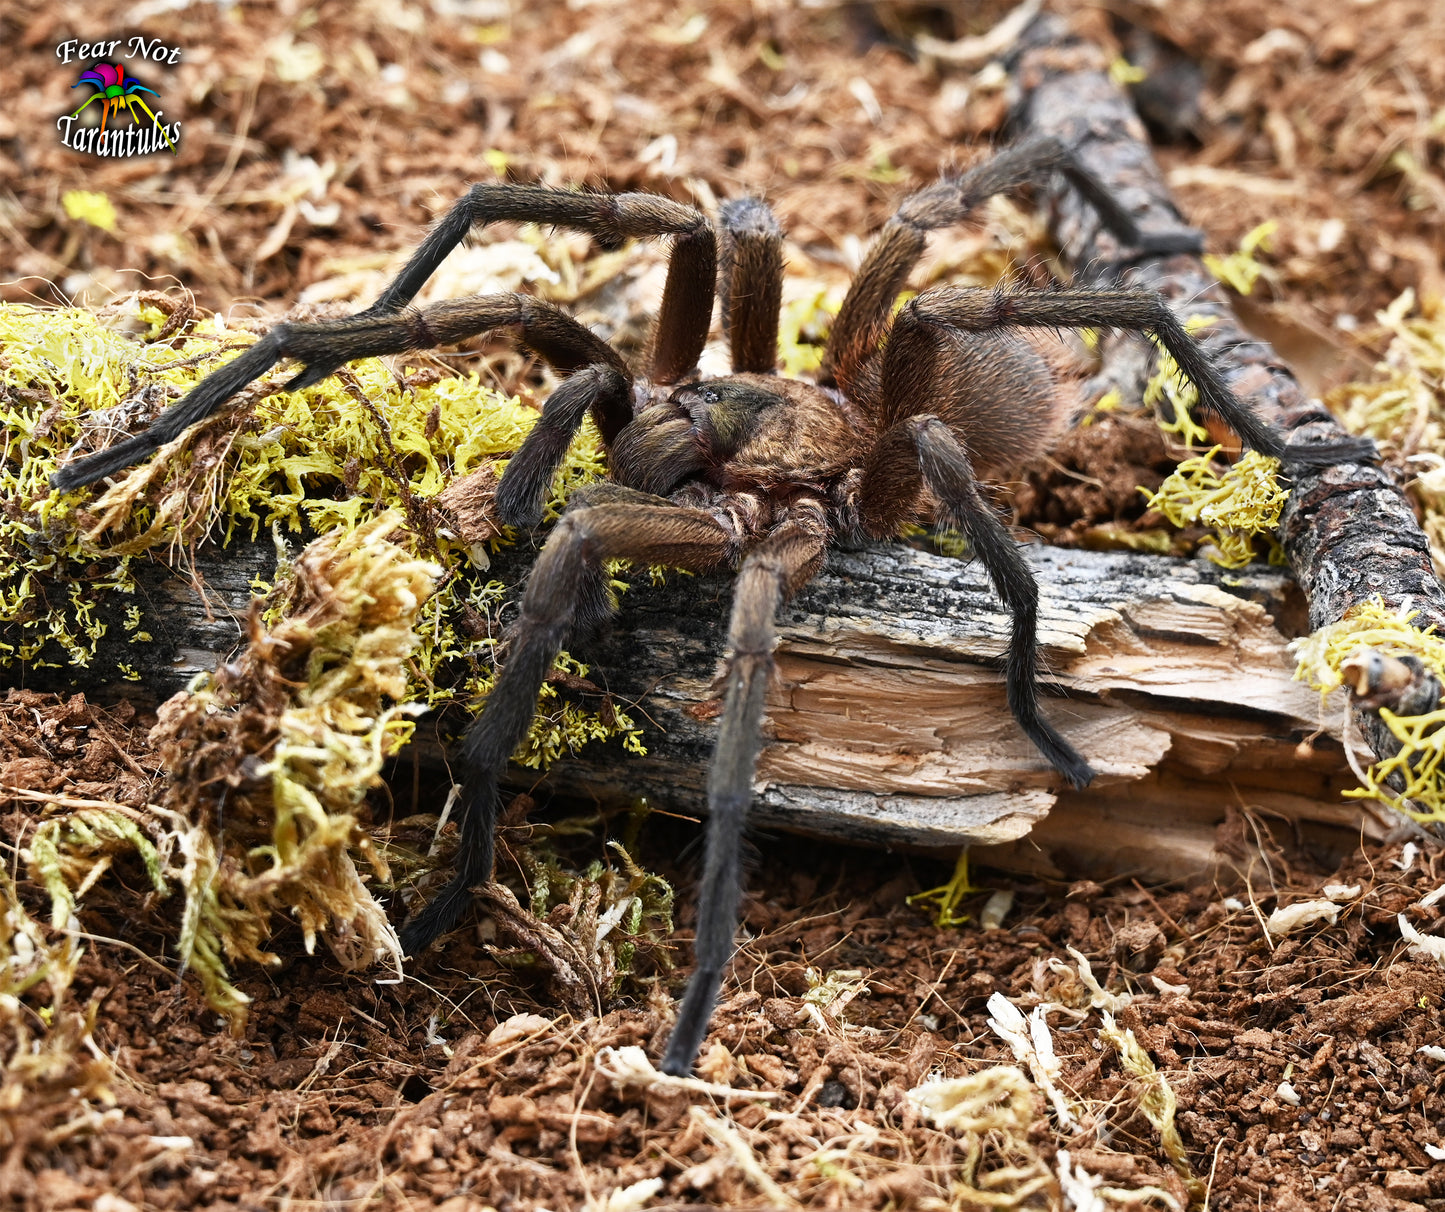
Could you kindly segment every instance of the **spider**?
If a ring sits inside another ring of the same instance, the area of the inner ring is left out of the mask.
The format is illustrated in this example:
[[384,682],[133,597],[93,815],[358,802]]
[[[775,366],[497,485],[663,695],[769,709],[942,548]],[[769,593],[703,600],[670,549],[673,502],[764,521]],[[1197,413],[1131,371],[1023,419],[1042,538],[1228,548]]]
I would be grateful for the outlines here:
[[[1045,137],[1016,144],[976,167],[907,196],[874,242],[841,305],[814,383],[775,374],[782,279],[782,233],[767,205],[750,197],[723,204],[715,227],[698,209],[657,195],[578,192],[521,184],[479,184],[448,211],[373,306],[349,318],[279,324],[242,355],[207,378],[143,432],[66,466],[51,481],[61,491],[94,482],[160,448],[285,357],[304,364],[287,388],[312,386],[354,359],[450,344],[505,327],[563,377],[501,479],[496,504],[502,521],[523,528],[539,525],[547,492],[576,428],[590,413],[606,446],[611,479],[575,494],[535,561],[497,685],[459,747],[465,791],[455,875],[403,929],[402,943],[413,957],[458,923],[475,887],[491,878],[501,775],[530,722],[542,680],[569,637],[601,623],[612,609],[603,562],[616,557],[696,571],[737,567],[725,662],[725,699],[707,786],[709,812],[691,977],[661,1064],[667,1073],[687,1074],[702,1044],[733,945],[742,890],[741,836],[752,793],[779,606],[814,575],[834,542],[893,537],[926,512],[963,532],[1013,617],[1005,671],[1007,705],[1019,726],[1066,782],[1082,789],[1095,772],[1040,711],[1036,684],[1038,585],[979,483],[1041,453],[1061,422],[1058,398],[1040,353],[1007,331],[1017,327],[1109,327],[1153,333],[1198,389],[1200,402],[1255,449],[1301,467],[1371,457],[1370,443],[1355,440],[1295,447],[1234,395],[1164,301],[1152,292],[1120,288],[1005,292],[943,287],[893,307],[932,230],[961,222],[987,197],[1063,173],[1123,244],[1143,255],[1200,251],[1200,233],[1191,229],[1146,233],[1062,143]],[[634,373],[609,345],[562,310],[524,295],[506,294],[407,306],[445,257],[475,229],[497,220],[533,221],[586,232],[611,248],[632,237],[672,236],[669,268],[644,374]],[[709,380],[697,373],[717,295],[733,373]]]

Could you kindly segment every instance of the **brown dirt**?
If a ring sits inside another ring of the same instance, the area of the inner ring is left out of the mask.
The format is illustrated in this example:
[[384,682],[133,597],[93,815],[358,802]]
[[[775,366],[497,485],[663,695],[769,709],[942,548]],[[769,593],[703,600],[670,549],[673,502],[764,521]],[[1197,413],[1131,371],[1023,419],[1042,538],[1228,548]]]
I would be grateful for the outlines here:
[[[834,849],[762,846],[745,915],[749,937],[731,974],[702,1070],[712,1082],[781,1094],[775,1103],[615,1088],[593,1065],[603,1046],[656,1046],[667,1025],[670,985],[634,991],[600,1017],[559,1017],[545,982],[466,929],[404,986],[378,986],[303,952],[297,931],[274,941],[282,966],[241,973],[255,1004],[244,1037],[232,1039],[166,958],[176,914],[123,859],[88,895],[75,997],[99,999],[94,1039],[109,1069],[81,1061],[40,1081],[11,1050],[0,1109],[0,1202],[32,1209],[317,1206],[604,1207],[608,1192],[653,1176],[664,1183],[652,1205],[970,1208],[959,1175],[1020,1165],[993,1193],[1023,1190],[1030,1164],[1057,1170],[1061,1143],[1086,1170],[1122,1190],[1155,1186],[1182,1205],[1187,1193],[1139,1105],[1148,1081],[1128,1074],[1091,1017],[1051,1016],[1063,1087],[1082,1108],[1083,1130],[1060,1134],[1040,1103],[1023,1142],[961,1136],[927,1125],[902,1097],[934,1069],[951,1076],[1011,1060],[983,1006],[996,989],[1021,1004],[1089,1005],[1077,978],[1049,967],[1071,944],[1090,957],[1104,988],[1138,995],[1120,1014],[1176,1094],[1182,1143],[1214,1209],[1445,1208],[1445,1164],[1431,1158],[1445,1114],[1445,1064],[1418,1049],[1440,1045],[1445,968],[1405,953],[1396,916],[1439,934],[1441,906],[1418,906],[1445,878],[1435,847],[1400,870],[1401,847],[1364,849],[1337,872],[1322,871],[1254,814],[1230,810],[1219,837],[1241,874],[1238,886],[1177,889],[1022,884],[1002,930],[936,929],[905,897],[947,877],[935,864]],[[900,195],[998,138],[1006,101],[998,86],[904,56],[888,39],[966,33],[929,6],[815,8],[758,0],[676,9],[657,0],[582,3],[193,6],[140,19],[139,29],[185,51],[177,69],[138,74],[184,127],[180,156],[101,161],[61,148],[53,121],[77,102],[53,48],[65,38],[129,35],[131,5],[22,2],[0,14],[12,84],[0,123],[0,221],[16,299],[182,285],[211,308],[257,298],[279,309],[306,287],[385,262],[503,154],[514,177],[655,190],[705,202],[756,189],[770,198],[793,237],[793,264],[826,280]],[[1360,370],[1368,360],[1370,316],[1406,287],[1441,294],[1443,11],[1430,0],[1385,0],[1329,10],[1302,0],[1181,0],[1149,18],[1205,68],[1202,141],[1161,152],[1185,210],[1223,253],[1265,218],[1281,223],[1250,318],[1318,383]],[[137,806],[155,798],[146,713],[13,692],[0,709],[0,784]],[[1325,883],[1360,884],[1335,923],[1272,941],[1262,923],[1275,906],[1316,897]],[[655,820],[644,833],[643,860],[685,888],[690,826]],[[867,990],[834,1011],[809,1012],[810,971],[858,970]],[[106,193],[119,213],[113,235],[67,216],[60,199],[73,188]],[[0,797],[0,832],[11,855],[33,838],[43,804]],[[322,166],[315,195],[281,177],[288,152]],[[708,1127],[729,1126],[776,1188],[760,1183]],[[1080,27],[1106,40],[1120,31],[1100,13],[1079,8]],[[1030,232],[1026,215],[991,210],[989,231]],[[1022,1206],[1057,1206],[1057,1189],[1045,1183]],[[22,879],[25,904],[40,918],[48,898]],[[683,966],[692,922],[683,910],[675,937]],[[1107,520],[1108,503],[1080,502],[1091,521]],[[980,5],[979,29],[1006,9]]]

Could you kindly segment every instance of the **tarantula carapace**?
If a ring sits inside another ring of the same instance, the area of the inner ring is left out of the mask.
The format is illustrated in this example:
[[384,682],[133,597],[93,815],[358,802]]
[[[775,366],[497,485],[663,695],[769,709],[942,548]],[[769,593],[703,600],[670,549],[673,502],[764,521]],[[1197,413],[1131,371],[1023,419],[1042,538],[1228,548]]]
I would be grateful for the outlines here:
[[[1089,764],[1039,711],[1036,686],[1037,585],[1014,541],[979,487],[979,476],[1004,471],[1041,451],[1057,427],[1056,393],[1039,353],[1006,330],[1018,327],[1111,327],[1152,332],[1197,387],[1201,403],[1255,449],[1297,464],[1319,465],[1370,455],[1367,442],[1294,447],[1235,397],[1164,301],[1148,291],[1061,288],[1037,293],[937,288],[892,311],[930,230],[960,222],[986,197],[1063,172],[1123,243],[1142,255],[1199,250],[1194,230],[1141,233],[1123,206],[1056,141],[1034,139],[905,198],[866,256],[832,328],[815,383],[775,375],[782,276],[781,231],[764,203],[746,198],[722,206],[716,227],[692,207],[655,195],[588,193],[510,184],[478,185],[446,214],[375,304],[355,316],[317,323],[281,323],[140,433],[66,467],[53,478],[60,490],[93,482],[167,443],[284,357],[304,364],[290,389],[316,383],[353,359],[452,344],[490,330],[509,328],[564,378],[502,477],[496,502],[503,522],[523,527],[539,524],[547,491],[579,423],[590,413],[607,448],[611,479],[575,495],[547,539],[527,586],[498,682],[461,746],[464,797],[456,875],[402,932],[412,956],[456,924],[476,886],[491,878],[500,776],[530,723],[539,687],[568,637],[601,621],[611,608],[604,563],[614,557],[699,571],[725,565],[738,568],[726,659],[726,692],[708,784],[709,815],[692,978],[662,1064],[671,1073],[687,1073],[703,1039],[734,939],[742,884],[741,835],[751,796],[779,605],[814,575],[835,540],[895,536],[927,508],[964,534],[1014,618],[1005,672],[1008,705],[1019,725],[1066,781],[1081,788],[1094,776]],[[558,308],[519,294],[481,296],[412,309],[409,302],[446,256],[475,229],[497,220],[531,221],[585,231],[611,247],[631,237],[673,236],[669,267],[645,376],[634,373],[608,344]],[[734,373],[706,380],[697,373],[717,295]]]

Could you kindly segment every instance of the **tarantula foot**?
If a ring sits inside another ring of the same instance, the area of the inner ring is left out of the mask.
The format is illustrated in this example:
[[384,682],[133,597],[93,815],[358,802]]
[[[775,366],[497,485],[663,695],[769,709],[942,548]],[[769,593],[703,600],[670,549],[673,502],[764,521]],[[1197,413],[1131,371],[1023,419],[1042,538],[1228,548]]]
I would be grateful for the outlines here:
[[283,390],[290,391],[297,391],[316,385],[340,369],[347,360],[343,358],[311,361],[304,369],[285,384]]
[[1288,466],[1318,469],[1326,469],[1339,464],[1354,463],[1374,464],[1379,462],[1379,451],[1374,441],[1368,437],[1352,436],[1338,441],[1308,445],[1290,444],[1285,446],[1282,459]]
[[1204,234],[1199,228],[1183,227],[1168,230],[1142,232],[1134,259],[1182,254],[1200,255],[1204,250]]
[[448,883],[444,889],[403,927],[399,935],[403,954],[409,957],[418,957],[435,940],[455,927],[472,900],[471,879],[464,872]]
[[1053,763],[1074,789],[1083,790],[1091,784],[1097,773],[1077,752],[1071,752],[1065,761],[1055,759]]

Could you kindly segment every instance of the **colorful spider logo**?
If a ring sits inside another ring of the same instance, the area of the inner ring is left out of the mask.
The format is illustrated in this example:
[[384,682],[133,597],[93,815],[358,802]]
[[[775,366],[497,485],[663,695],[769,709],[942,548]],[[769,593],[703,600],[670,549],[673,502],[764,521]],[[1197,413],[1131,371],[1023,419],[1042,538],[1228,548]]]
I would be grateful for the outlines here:
[[135,108],[137,104],[148,115],[174,154],[177,150],[159,120],[137,93],[146,92],[159,96],[155,90],[144,86],[134,79],[127,81],[123,66],[101,62],[83,73],[73,88],[89,83],[97,89],[71,116],[76,117],[96,99],[103,101],[101,131],[105,130],[109,116],[123,108],[129,111],[134,122],[139,126],[140,120]]

